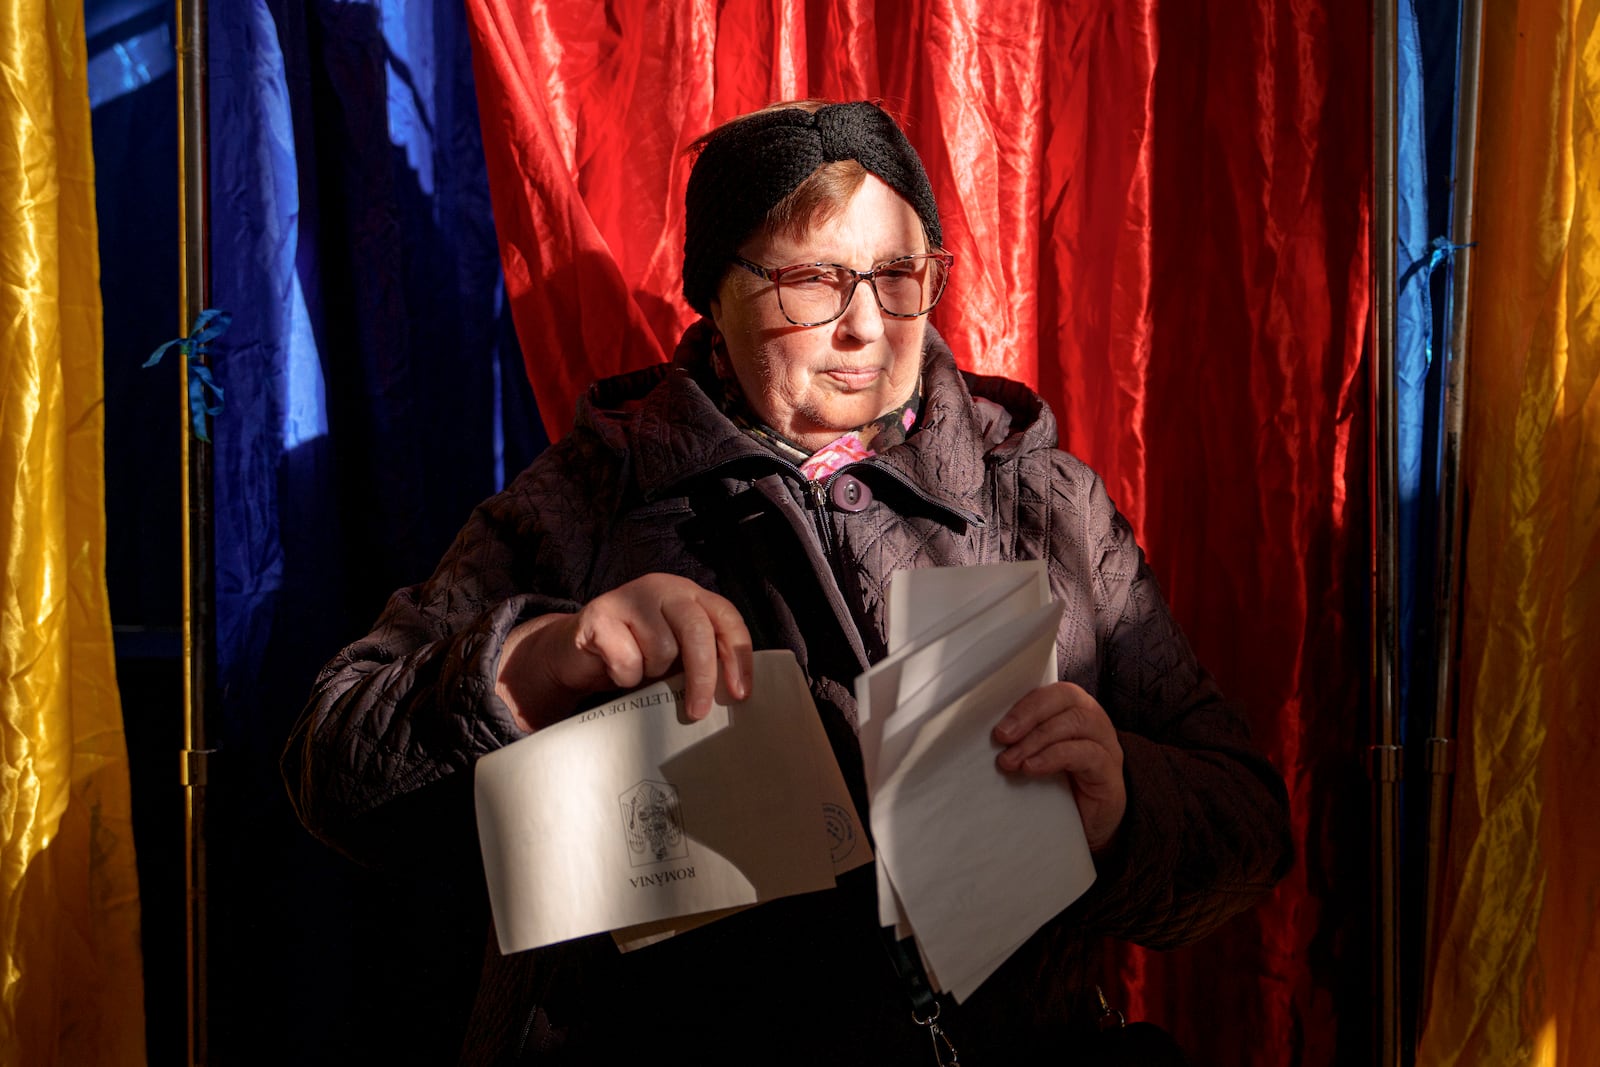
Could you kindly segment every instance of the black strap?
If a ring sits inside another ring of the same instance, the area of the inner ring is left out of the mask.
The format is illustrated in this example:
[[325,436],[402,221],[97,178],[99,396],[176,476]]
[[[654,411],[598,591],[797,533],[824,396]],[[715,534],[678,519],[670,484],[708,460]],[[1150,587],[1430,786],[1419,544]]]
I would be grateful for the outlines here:
[[915,1015],[923,1020],[938,1012],[937,999],[928,981],[915,946],[914,938],[896,939],[892,927],[882,927],[881,931],[891,964],[907,990]]
[[959,1058],[956,1048],[938,1022],[941,1012],[939,1000],[931,988],[912,938],[895,939],[892,927],[882,927],[881,931],[886,950],[891,964],[907,991],[912,1007],[912,1021],[926,1029],[932,1042],[935,1067],[959,1067]]

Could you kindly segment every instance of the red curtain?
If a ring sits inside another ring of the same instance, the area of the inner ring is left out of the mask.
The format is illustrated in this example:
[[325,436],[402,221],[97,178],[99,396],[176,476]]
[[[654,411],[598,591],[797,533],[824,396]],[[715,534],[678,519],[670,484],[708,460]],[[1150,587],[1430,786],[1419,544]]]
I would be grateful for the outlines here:
[[1361,356],[1367,322],[1370,108],[1367,5],[1259,0],[821,0],[616,0],[602,5],[533,0],[468,0],[492,194],[510,300],[538,404],[552,438],[569,428],[577,395],[592,378],[660,361],[693,316],[679,295],[686,146],[718,122],[778,99],[875,97],[901,119],[929,169],[957,270],[935,321],[966,368],[1009,375],[1039,387],[1061,418],[1062,444],[1098,469],[1134,526],[1201,657],[1241,705],[1288,780],[1302,855],[1270,902],[1199,945],[1169,955],[1118,950],[1113,982],[1131,1015],[1167,1022],[1201,1063],[1323,1064],[1366,1055],[1366,790],[1355,759],[1365,739],[1366,418]]

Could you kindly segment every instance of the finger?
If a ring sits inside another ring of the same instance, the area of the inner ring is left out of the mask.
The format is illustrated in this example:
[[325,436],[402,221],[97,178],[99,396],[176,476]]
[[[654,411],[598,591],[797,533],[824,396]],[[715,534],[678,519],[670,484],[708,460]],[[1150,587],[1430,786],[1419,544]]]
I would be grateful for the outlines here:
[[1098,740],[1109,747],[1116,743],[1116,729],[1098,701],[1083,688],[1073,683],[1063,682],[1037,688],[1026,695],[997,723],[992,736],[997,743],[1009,745],[1016,742],[1043,722],[1058,717],[1066,717],[1075,724],[1072,732],[1076,735]]
[[1017,701],[996,726],[993,732],[996,740],[1003,744],[1010,744],[1019,739],[1040,723],[1085,700],[1092,700],[1082,688],[1072,683],[1063,682],[1035,688]]
[[1017,702],[996,725],[991,735],[997,743],[1010,746],[1019,743],[1046,723],[1054,723],[1057,730],[1070,725],[1072,734],[1079,735],[1088,733],[1081,709],[1092,704],[1092,700],[1078,687],[1059,683],[1034,689]]
[[613,686],[627,689],[639,685],[645,677],[647,657],[633,628],[620,620],[602,616],[582,620],[573,643],[579,651],[597,660],[600,668]]
[[1120,778],[1120,769],[1111,753],[1095,741],[1078,738],[1054,742],[1040,749],[1021,762],[1015,771],[1029,777],[1046,777],[1065,773],[1072,776],[1075,786],[1092,794],[1097,793],[1110,785],[1114,777]]
[[1052,717],[1042,720],[1000,754],[999,761],[1002,768],[1013,771],[1019,769],[1023,762],[1048,746],[1064,741],[1078,739],[1099,743],[1098,739],[1087,736],[1083,728],[1082,717],[1067,709]]
[[643,657],[645,680],[653,680],[673,672],[683,651],[683,640],[678,627],[666,614],[666,604],[655,613],[628,620],[628,626]]
[[717,681],[718,656],[717,633],[710,617],[696,597],[684,600],[676,600],[663,604],[663,616],[674,634],[685,678],[685,696],[688,716],[692,721],[705,718],[711,710]]
[[753,670],[753,644],[748,628],[737,608],[724,598],[709,593],[702,600],[715,629],[718,657],[723,669],[723,675],[730,697],[735,700],[743,700],[749,696]]

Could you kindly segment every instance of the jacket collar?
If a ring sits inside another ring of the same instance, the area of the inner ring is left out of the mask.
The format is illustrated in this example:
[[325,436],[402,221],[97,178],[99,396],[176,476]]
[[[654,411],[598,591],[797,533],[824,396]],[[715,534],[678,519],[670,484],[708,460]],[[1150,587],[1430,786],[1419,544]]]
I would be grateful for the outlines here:
[[[709,331],[704,319],[687,329],[672,362],[595,383],[580,404],[579,423],[593,429],[610,448],[631,458],[634,480],[647,500],[661,496],[688,479],[742,463],[781,470],[789,466],[736,427],[719,409],[709,392],[718,388],[709,365]],[[985,464],[1055,442],[1054,419],[1038,395],[1017,383],[960,372],[947,345],[930,324],[925,334],[923,361],[923,405],[916,433],[879,455],[875,461],[924,499],[970,522],[984,511]]]

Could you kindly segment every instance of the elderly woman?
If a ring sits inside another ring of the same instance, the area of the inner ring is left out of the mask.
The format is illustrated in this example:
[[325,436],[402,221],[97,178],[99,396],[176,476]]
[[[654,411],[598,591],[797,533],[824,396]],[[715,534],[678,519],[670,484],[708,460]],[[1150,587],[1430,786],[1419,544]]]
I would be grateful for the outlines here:
[[[928,321],[953,267],[926,172],[899,127],[872,103],[779,105],[732,121],[703,138],[688,186],[683,294],[703,318],[686,332],[671,363],[594,384],[579,410],[576,429],[473,515],[430,580],[394,594],[371,635],[345,649],[324,671],[284,759],[300,816],[314,833],[351,854],[372,856],[474,841],[466,781],[476,758],[570,715],[604,695],[682,670],[691,718],[706,715],[719,680],[736,700],[748,694],[752,649],[790,649],[798,659],[857,807],[867,811],[852,681],[885,653],[886,584],[895,569],[1044,559],[1054,597],[1066,606],[1057,638],[1059,681],[995,711],[996,774],[1064,778],[1076,796],[1099,876],[1090,891],[1040,931],[960,1006],[942,1004],[941,1024],[969,1063],[1065,1062],[1092,1023],[1092,945],[1107,935],[1161,948],[1196,939],[1267,892],[1289,862],[1285,789],[1174,624],[1130,530],[1091,469],[1056,447],[1055,423],[1043,400],[1018,383],[964,373]],[[842,876],[836,889],[768,903],[626,956],[603,936],[504,957],[489,951],[463,1062],[618,1063],[666,1054],[682,1062],[928,1064],[928,1034],[913,1021],[905,970],[885,951],[870,865]]]

